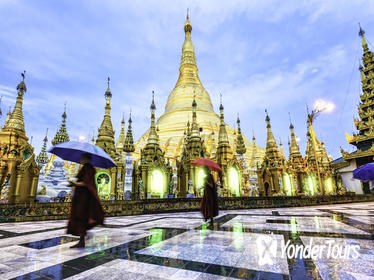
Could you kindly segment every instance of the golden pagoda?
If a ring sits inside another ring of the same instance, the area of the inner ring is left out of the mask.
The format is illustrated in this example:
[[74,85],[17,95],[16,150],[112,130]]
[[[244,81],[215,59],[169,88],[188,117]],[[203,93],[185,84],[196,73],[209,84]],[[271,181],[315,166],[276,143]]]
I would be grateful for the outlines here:
[[159,139],[155,121],[155,113],[156,107],[154,101],[154,92],[152,92],[152,102],[150,107],[151,111],[151,124],[146,145],[141,151],[141,159],[139,167],[136,164],[136,179],[134,183],[135,188],[133,196],[139,199],[150,198],[163,198],[168,196],[168,185],[170,181],[171,166],[165,162],[164,154],[159,145]]
[[304,181],[306,177],[306,163],[303,157],[300,152],[299,146],[297,143],[292,122],[291,122],[289,127],[290,129],[291,135],[291,139],[289,142],[289,154],[288,167],[290,171],[294,176],[293,184],[294,186],[295,194],[301,194],[306,191],[303,187],[304,185]]
[[22,75],[22,80],[17,87],[18,93],[16,102],[13,111],[10,115],[0,133],[0,188],[4,188],[6,184],[9,189],[6,193],[0,191],[2,195],[1,199],[10,202],[34,201],[38,183],[39,172],[41,167],[35,162],[34,148],[28,143],[28,139],[26,135],[24,124],[22,107],[23,101],[23,96],[27,90],[26,85],[24,81],[25,77],[25,71]]
[[48,128],[46,134],[46,135],[44,139],[43,140],[43,144],[42,149],[39,155],[38,155],[36,160],[38,164],[42,166],[46,164],[48,162],[47,149],[47,144],[48,140],[47,136],[48,132]]
[[107,89],[104,95],[106,100],[104,117],[99,129],[98,130],[98,135],[96,141],[96,145],[103,149],[107,153],[111,156],[114,161],[116,162],[117,166],[109,169],[97,169],[96,177],[95,179],[98,186],[98,192],[100,196],[104,199],[121,199],[123,196],[123,162],[119,158],[120,149],[117,153],[115,146],[114,135],[115,133],[113,129],[111,118],[111,102],[112,94],[110,88],[110,78],[108,77],[107,85]]
[[260,195],[271,196],[282,192],[283,181],[283,177],[285,170],[285,161],[280,153],[276,142],[271,129],[270,118],[266,109],[265,111],[266,113],[267,133],[266,152],[261,164],[257,170],[259,187]]
[[360,26],[359,32],[362,42],[363,54],[362,59],[363,65],[360,65],[359,69],[361,76],[362,94],[360,94],[360,103],[358,107],[358,112],[359,118],[354,118],[354,123],[359,133],[356,133],[351,136],[346,133],[347,142],[352,145],[356,146],[356,151],[349,153],[341,149],[342,158],[335,160],[333,163],[334,168],[338,171],[341,176],[342,182],[345,188],[349,191],[353,191],[359,194],[366,193],[370,193],[370,182],[361,182],[358,180],[351,180],[353,170],[367,163],[373,162],[374,152],[374,103],[372,99],[374,88],[374,78],[373,74],[374,64],[374,56],[373,52],[369,50],[364,31]]
[[[173,165],[177,159],[181,159],[186,122],[191,111],[191,104],[195,98],[197,104],[196,111],[196,116],[199,121],[199,130],[201,137],[204,142],[206,153],[211,156],[216,152],[221,124],[220,116],[214,112],[209,94],[204,87],[199,79],[194,47],[191,37],[192,27],[189,18],[188,13],[184,27],[185,37],[183,45],[178,79],[174,88],[170,93],[167,100],[164,113],[158,118],[157,122],[159,142],[160,148],[165,152],[165,157],[170,159]],[[146,145],[150,129],[136,142],[135,158],[140,159],[140,151]],[[233,127],[226,125],[227,139],[229,146],[233,151],[235,139],[235,130]],[[250,163],[252,152],[252,145],[243,135],[243,140],[245,144],[246,151],[243,156],[247,163]],[[263,148],[257,146],[257,153],[260,158],[265,153]]]

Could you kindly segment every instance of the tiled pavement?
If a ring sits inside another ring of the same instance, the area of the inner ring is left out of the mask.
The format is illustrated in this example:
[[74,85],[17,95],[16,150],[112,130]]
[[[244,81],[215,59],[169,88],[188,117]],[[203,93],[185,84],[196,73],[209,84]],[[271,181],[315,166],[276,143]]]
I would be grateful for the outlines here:
[[[221,211],[215,221],[213,230],[209,230],[198,212],[112,217],[107,217],[105,227],[97,227],[89,232],[85,249],[69,249],[78,238],[66,234],[66,221],[50,221],[0,224],[0,279],[244,279],[374,279],[374,203],[356,203],[350,204],[327,205],[310,207]],[[321,248],[316,258],[302,254],[308,246]],[[301,254],[294,256],[291,251],[298,247]]]

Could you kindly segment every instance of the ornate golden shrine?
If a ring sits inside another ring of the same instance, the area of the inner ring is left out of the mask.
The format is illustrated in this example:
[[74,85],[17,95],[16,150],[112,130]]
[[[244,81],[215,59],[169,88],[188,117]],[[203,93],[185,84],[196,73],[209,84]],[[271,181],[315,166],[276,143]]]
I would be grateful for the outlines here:
[[0,163],[0,187],[7,187],[8,188],[7,192],[1,192],[2,194],[1,200],[12,202],[30,201],[34,201],[38,183],[38,179],[40,170],[40,166],[35,161],[34,149],[28,142],[24,126],[22,106],[23,102],[23,96],[27,90],[26,85],[24,81],[25,73],[21,73],[23,78],[17,87],[18,93],[16,102],[12,114],[8,116],[4,126],[1,128],[0,137],[0,154],[1,158]]

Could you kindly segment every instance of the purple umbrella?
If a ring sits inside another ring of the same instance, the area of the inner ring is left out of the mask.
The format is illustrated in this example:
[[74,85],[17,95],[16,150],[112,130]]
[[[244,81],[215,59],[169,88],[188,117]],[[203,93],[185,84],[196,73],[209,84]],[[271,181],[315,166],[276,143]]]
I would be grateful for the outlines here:
[[70,141],[68,142],[61,143],[49,148],[48,152],[52,153],[65,160],[80,163],[80,161],[82,154],[87,153],[92,156],[91,165],[101,168],[110,168],[116,166],[115,162],[112,159],[103,149],[99,147],[86,142]]
[[364,181],[370,181],[374,180],[374,161],[373,163],[369,163],[362,166],[358,168],[353,171],[353,178],[358,179]]

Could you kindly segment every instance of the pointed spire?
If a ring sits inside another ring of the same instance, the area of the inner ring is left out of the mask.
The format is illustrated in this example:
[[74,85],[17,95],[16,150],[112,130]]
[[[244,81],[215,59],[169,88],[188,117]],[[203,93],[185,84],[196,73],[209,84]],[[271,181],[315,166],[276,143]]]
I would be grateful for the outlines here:
[[[194,98],[192,104],[192,119],[191,132],[191,136],[197,139],[198,137],[201,141],[200,137],[200,133],[197,121],[197,115],[196,111],[197,105],[195,98],[196,97],[194,94]],[[189,128],[189,124],[188,122],[188,126]]]
[[226,126],[224,120],[224,108],[222,102],[222,94],[220,94],[220,123],[219,138],[219,142],[223,142],[228,143],[228,137],[226,129]]
[[125,143],[125,137],[126,139],[125,130],[125,126],[124,115],[123,113],[121,124],[121,128],[120,132],[116,145],[116,149],[119,151],[123,150]]
[[255,168],[257,165],[256,156],[257,158],[257,148],[255,140],[256,140],[254,133],[253,131],[252,144],[252,152],[250,166],[251,168]]
[[369,52],[368,46],[366,40],[364,36],[365,32],[361,27],[360,22],[359,25],[359,36],[361,36],[362,40],[362,45],[364,52]]
[[47,139],[48,129],[47,127],[46,134],[46,135],[43,140],[44,143],[43,144],[42,149],[40,153],[37,157],[36,161],[41,165],[46,164],[48,162],[48,158],[47,151],[46,152],[48,137]]
[[62,115],[62,123],[60,127],[52,141],[52,145],[55,145],[61,143],[70,141],[69,136],[66,130],[66,120],[67,116],[66,111],[66,103],[65,101],[64,107],[64,111]]
[[91,144],[94,145],[95,145],[95,140],[94,135],[93,133],[91,140]]
[[112,123],[111,118],[111,100],[112,94],[110,90],[110,79],[108,76],[107,82],[108,86],[105,95],[106,100],[104,117],[100,127],[98,130],[98,135],[96,141],[96,145],[100,147],[110,155],[114,158],[117,154],[116,155],[114,136],[114,132]]
[[290,158],[292,154],[293,155],[297,155],[300,154],[299,147],[297,143],[294,131],[294,127],[291,121],[291,116],[290,118],[290,126],[289,126],[291,133],[290,151]]
[[132,121],[131,114],[131,110],[130,108],[130,113],[128,123],[128,127],[125,141],[124,150],[126,152],[134,152],[135,150],[134,142],[132,132]]
[[266,116],[267,130],[267,136],[266,151],[277,151],[278,153],[278,148],[275,140],[271,129],[270,118],[268,114],[267,109],[265,109]]
[[17,130],[24,134],[25,134],[24,122],[23,115],[22,107],[23,103],[23,96],[27,89],[24,81],[25,77],[25,71],[21,73],[22,79],[22,81],[18,84],[17,88],[18,92],[17,100],[12,113],[5,125],[4,129],[10,129],[12,128]]
[[183,44],[181,62],[179,70],[180,73],[176,86],[191,84],[195,85],[202,86],[200,79],[199,81],[198,72],[193,44],[191,38],[192,26],[189,20],[189,15],[187,11],[186,22],[184,26],[185,36],[185,40]]
[[110,88],[110,77],[108,77],[107,80],[107,89],[105,93],[105,96],[107,99],[112,97],[112,94]]
[[238,131],[237,138],[236,153],[240,155],[242,155],[246,153],[246,149],[243,137],[241,131],[240,124],[239,113],[237,119]]
[[157,144],[158,146],[158,136],[156,131],[155,118],[155,112],[156,108],[154,100],[154,92],[152,89],[152,102],[150,107],[151,111],[151,125],[148,139],[148,143],[151,144]]
[[218,158],[218,162],[222,162],[222,158],[223,159],[227,160],[232,155],[232,151],[228,140],[228,137],[226,129],[226,125],[224,121],[224,108],[222,102],[222,95],[220,95],[220,126],[218,138],[218,142],[217,151],[216,153]]

